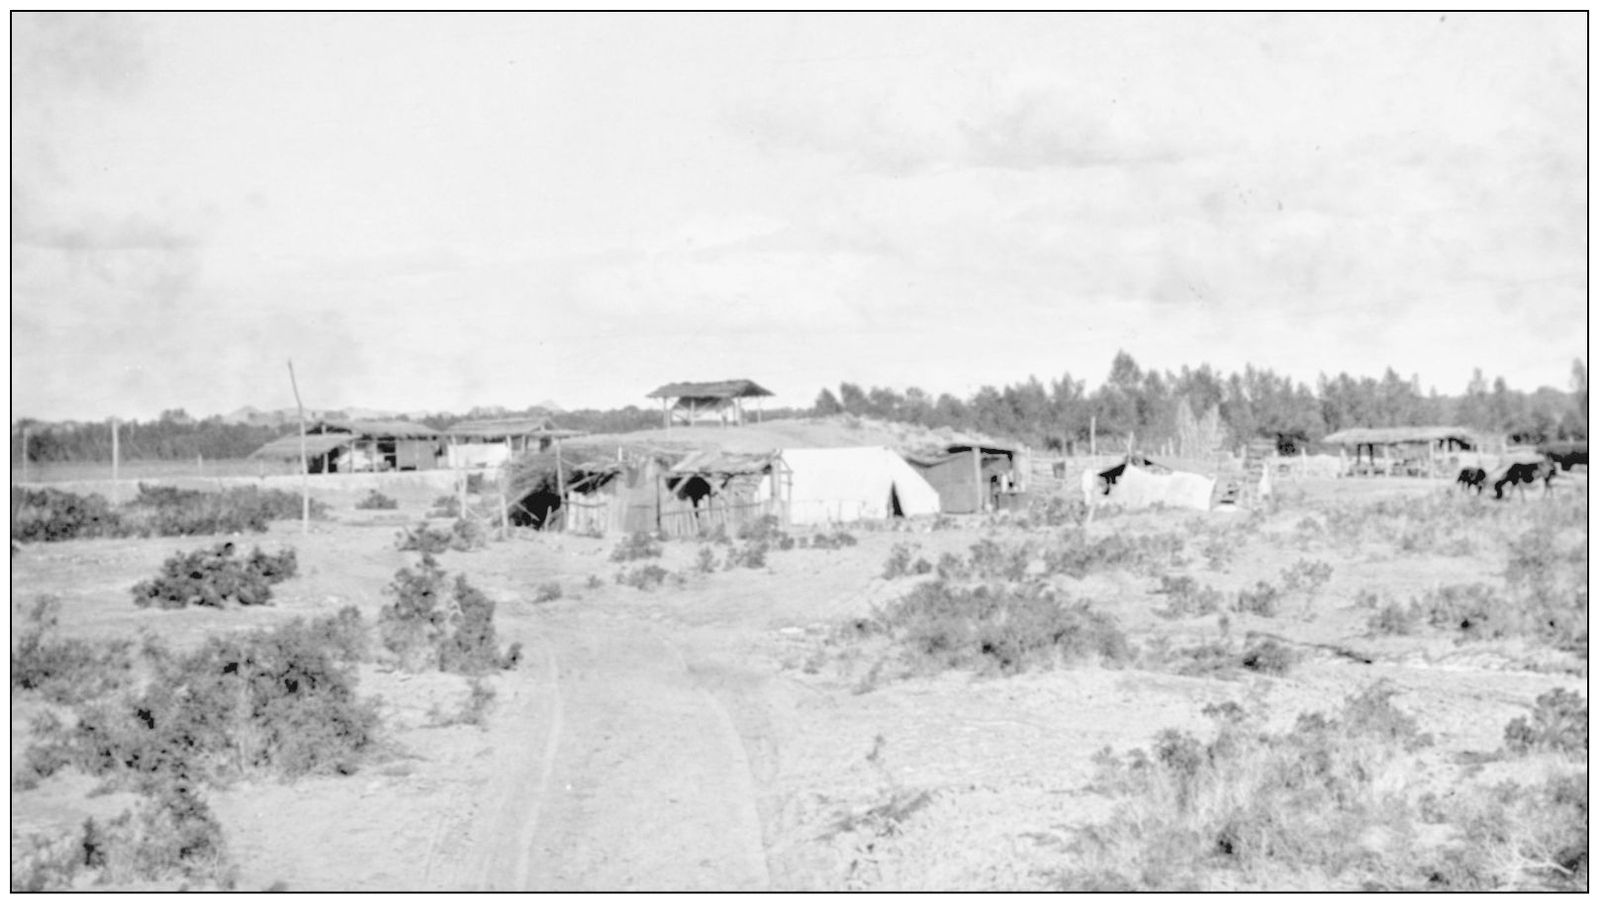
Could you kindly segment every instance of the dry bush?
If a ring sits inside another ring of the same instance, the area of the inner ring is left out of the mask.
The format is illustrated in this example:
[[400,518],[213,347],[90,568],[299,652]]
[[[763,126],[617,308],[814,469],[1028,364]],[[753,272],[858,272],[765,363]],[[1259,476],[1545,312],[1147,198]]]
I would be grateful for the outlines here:
[[1044,587],[1007,585],[963,588],[939,580],[918,585],[912,592],[877,614],[877,629],[891,637],[915,670],[967,669],[1008,674],[1032,668],[1074,663],[1094,658],[1118,664],[1133,657],[1126,637],[1111,616],[1092,610],[1088,601],[1064,605]]
[[1586,699],[1574,692],[1556,688],[1538,698],[1533,708],[1531,722],[1524,716],[1514,719],[1505,726],[1505,747],[1517,755],[1525,755],[1533,752],[1549,750],[1569,755],[1585,755],[1587,750],[1588,714]]
[[400,505],[395,499],[380,492],[375,489],[370,489],[367,495],[356,502],[355,508],[359,510],[396,510]]
[[[1122,760],[1107,748],[1097,758],[1100,773],[1095,789],[1122,800],[1113,819],[1079,831],[1067,847],[1075,862],[1059,876],[1062,889],[1195,890],[1230,885],[1252,887],[1287,886],[1289,876],[1320,872],[1330,888],[1357,888],[1408,873],[1419,861],[1401,847],[1412,832],[1403,795],[1411,780],[1407,753],[1430,743],[1413,720],[1390,704],[1390,690],[1378,685],[1349,700],[1335,717],[1304,713],[1291,731],[1271,734],[1234,704],[1205,709],[1221,722],[1215,737],[1207,742],[1172,729],[1159,734],[1150,751],[1134,751]],[[1379,844],[1360,841],[1379,832],[1389,840]]]
[[416,568],[397,571],[394,581],[383,591],[396,600],[380,609],[379,633],[386,649],[393,653],[404,670],[434,669],[465,674],[476,674],[515,667],[521,655],[521,646],[516,643],[505,653],[499,650],[494,622],[495,603],[468,582],[462,573],[452,582],[431,555],[425,554]]
[[134,678],[133,641],[124,639],[96,643],[76,638],[58,637],[60,600],[53,596],[38,596],[32,605],[14,602],[12,610],[11,687],[14,692],[36,692],[49,702],[70,704],[107,695],[131,684]]
[[609,557],[610,561],[617,563],[662,557],[662,544],[655,536],[646,532],[636,532],[621,541],[613,550]]
[[617,584],[630,586],[642,591],[661,586],[669,576],[669,571],[659,565],[649,564],[636,567],[628,571],[620,570],[614,579]]
[[1202,616],[1218,612],[1222,606],[1225,598],[1224,593],[1214,587],[1201,585],[1190,575],[1176,577],[1164,575],[1158,591],[1167,597],[1166,607],[1158,611],[1158,615],[1167,619]]
[[271,586],[294,576],[297,570],[296,552],[292,547],[270,556],[257,547],[244,559],[234,557],[236,548],[232,542],[225,542],[208,549],[174,555],[166,560],[158,577],[137,583],[131,590],[134,602],[139,607],[156,606],[165,609],[175,609],[193,605],[223,607],[229,604],[250,605],[268,604],[272,596]]

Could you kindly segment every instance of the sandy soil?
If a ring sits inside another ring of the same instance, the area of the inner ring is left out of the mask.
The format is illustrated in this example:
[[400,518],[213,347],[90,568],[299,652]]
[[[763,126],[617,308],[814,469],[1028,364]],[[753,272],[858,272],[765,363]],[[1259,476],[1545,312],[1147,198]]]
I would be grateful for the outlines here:
[[[469,692],[461,677],[396,672],[378,663],[360,668],[361,692],[382,698],[390,752],[353,777],[248,782],[209,796],[225,827],[242,889],[341,890],[638,890],[1041,889],[1062,860],[1054,838],[1109,814],[1109,800],[1086,790],[1098,749],[1145,747],[1165,727],[1210,732],[1201,708],[1214,701],[1259,699],[1288,724],[1301,710],[1330,710],[1381,676],[1401,688],[1396,701],[1438,739],[1419,776],[1452,785],[1455,755],[1499,749],[1504,725],[1549,688],[1587,689],[1580,663],[1516,641],[1458,646],[1443,636],[1367,637],[1357,593],[1371,587],[1402,597],[1440,582],[1497,581],[1501,559],[1402,555],[1376,542],[1299,549],[1294,526],[1318,500],[1445,490],[1439,482],[1352,481],[1304,482],[1223,574],[1205,570],[1194,545],[1182,570],[1226,591],[1267,579],[1301,556],[1332,563],[1334,579],[1310,604],[1272,619],[1235,614],[1230,627],[1364,650],[1373,664],[1312,650],[1288,677],[1225,680],[1091,666],[998,679],[957,673],[885,682],[866,692],[866,661],[828,640],[843,623],[907,592],[914,579],[884,580],[879,573],[894,544],[916,542],[919,556],[962,553],[981,537],[1046,539],[971,517],[939,532],[856,531],[860,544],[850,549],[771,551],[765,569],[696,573],[697,544],[670,543],[658,564],[684,578],[648,592],[614,583],[613,540],[526,533],[483,550],[440,557],[497,601],[501,641],[525,643],[523,665],[489,680],[498,697],[485,727],[430,725]],[[12,596],[60,595],[64,631],[81,636],[132,636],[147,628],[182,646],[217,630],[243,629],[356,604],[371,619],[385,602],[381,589],[416,556],[394,550],[395,529],[428,507],[419,496],[400,514],[355,511],[347,498],[306,537],[296,524],[277,524],[258,544],[297,549],[302,572],[279,587],[271,609],[167,612],[135,609],[127,590],[173,552],[206,543],[181,539],[88,541],[30,546],[12,562]],[[1178,645],[1219,636],[1216,617],[1165,621],[1150,577],[1100,573],[1072,587],[1117,618],[1137,645],[1162,637]],[[12,835],[63,830],[128,807],[131,796],[93,794],[93,781],[63,773],[12,796]],[[1099,519],[1093,537],[1117,531],[1193,533],[1219,515],[1152,512]],[[12,695],[14,773],[37,702]],[[877,807],[901,798],[913,807],[893,825],[875,817]],[[537,605],[536,586],[559,582],[562,599]]]

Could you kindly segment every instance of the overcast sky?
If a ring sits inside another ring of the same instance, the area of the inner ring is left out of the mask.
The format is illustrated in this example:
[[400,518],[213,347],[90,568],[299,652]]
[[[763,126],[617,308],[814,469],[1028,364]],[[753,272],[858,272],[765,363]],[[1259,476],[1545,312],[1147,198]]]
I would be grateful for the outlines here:
[[434,410],[555,401],[566,407],[652,405],[643,395],[666,381],[751,377],[797,406],[842,381],[954,392],[1069,372],[1095,388],[1122,347],[1144,368],[1266,366],[1312,384],[1320,372],[1380,376],[1387,365],[1445,393],[1460,393],[1477,366],[1519,388],[1568,387],[1572,359],[1586,356],[1586,20],[1584,15],[421,15],[309,14],[105,16],[12,14],[12,416],[86,419],[294,406],[283,361],[292,356],[308,406]]

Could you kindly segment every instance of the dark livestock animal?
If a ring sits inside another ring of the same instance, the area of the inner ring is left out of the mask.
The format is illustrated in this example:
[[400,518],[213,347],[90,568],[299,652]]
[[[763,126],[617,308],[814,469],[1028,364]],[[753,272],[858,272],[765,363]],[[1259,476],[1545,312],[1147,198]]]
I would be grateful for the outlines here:
[[1478,495],[1482,494],[1486,484],[1487,474],[1486,470],[1480,467],[1468,466],[1461,469],[1456,483],[1467,491],[1474,489]]
[[1495,498],[1503,499],[1504,486],[1520,489],[1522,500],[1525,501],[1525,487],[1541,479],[1544,485],[1544,495],[1552,494],[1552,483],[1556,470],[1552,461],[1546,459],[1540,462],[1524,462],[1510,464],[1498,477],[1494,483]]
[[1568,473],[1575,466],[1587,466],[1587,442],[1573,442],[1551,442],[1541,447],[1540,451],[1554,464]]

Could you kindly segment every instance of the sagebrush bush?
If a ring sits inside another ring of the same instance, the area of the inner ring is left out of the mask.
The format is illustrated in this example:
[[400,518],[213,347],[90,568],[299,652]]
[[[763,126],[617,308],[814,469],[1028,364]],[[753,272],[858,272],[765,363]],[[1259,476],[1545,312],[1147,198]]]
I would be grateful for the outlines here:
[[896,579],[909,573],[914,554],[918,546],[907,543],[899,543],[893,546],[891,553],[884,565],[882,578],[888,580]]
[[409,670],[435,669],[468,675],[515,667],[521,655],[521,646],[515,643],[505,654],[499,650],[494,622],[495,603],[460,574],[451,582],[432,556],[426,553],[416,567],[399,570],[384,592],[396,600],[380,609],[379,634],[385,648],[395,655],[402,667]]
[[443,495],[435,497],[427,516],[439,518],[457,518],[462,512],[461,499],[455,495]]
[[248,606],[267,604],[272,598],[271,586],[294,576],[297,570],[296,552],[291,547],[271,556],[257,547],[244,559],[235,556],[236,548],[232,542],[223,542],[209,549],[178,553],[164,561],[161,572],[154,579],[142,581],[130,589],[134,602],[139,607],[156,606],[165,609],[175,609],[193,605],[222,607],[231,603]]
[[771,515],[766,515],[743,523],[737,530],[735,538],[742,541],[776,541],[786,534],[780,525],[778,517]]
[[398,508],[399,504],[397,500],[374,489],[370,489],[367,495],[362,498],[355,504],[355,508],[361,510],[393,510]]
[[27,489],[13,487],[11,497],[12,519],[12,538],[23,542],[62,541],[75,539],[119,536],[124,534],[121,518],[104,496],[96,494],[81,496],[53,489]]
[[1269,618],[1275,617],[1279,611],[1280,589],[1260,579],[1251,589],[1239,589],[1232,609],[1239,613],[1250,613]]
[[125,639],[96,643],[76,638],[60,638],[56,634],[61,601],[53,596],[39,596],[32,605],[25,607],[19,602],[13,603],[13,645],[11,649],[11,687],[13,691],[37,692],[48,701],[69,704],[110,694],[132,682],[134,661],[133,641]]
[[1160,592],[1167,596],[1167,606],[1156,613],[1167,619],[1202,616],[1218,612],[1224,601],[1225,595],[1214,587],[1201,585],[1191,576],[1174,577],[1165,574],[1161,579]]
[[397,549],[403,551],[416,551],[426,554],[438,554],[448,550],[471,551],[486,547],[488,543],[488,537],[485,529],[478,521],[471,518],[460,518],[453,521],[449,528],[435,528],[425,522],[412,529],[405,529],[397,535]]
[[1574,692],[1557,688],[1537,698],[1530,721],[1524,716],[1511,720],[1505,727],[1505,747],[1519,756],[1535,751],[1552,750],[1567,754],[1585,754],[1587,750],[1588,710],[1586,699]]
[[1045,552],[1043,559],[1047,573],[1061,573],[1076,579],[1082,579],[1094,572],[1114,570],[1136,571],[1159,576],[1164,567],[1181,564],[1179,557],[1185,546],[1184,538],[1173,533],[1147,535],[1113,534],[1089,543],[1084,529],[1070,529],[1061,533],[1059,541]]
[[[1096,789],[1118,799],[1111,820],[1078,830],[1069,846],[1072,864],[1061,876],[1062,889],[1192,890],[1220,886],[1211,879],[1235,870],[1247,888],[1285,885],[1286,877],[1314,870],[1323,874],[1330,888],[1358,888],[1399,873],[1418,873],[1420,852],[1407,848],[1408,812],[1393,790],[1408,774],[1407,752],[1422,742],[1416,722],[1391,704],[1391,689],[1376,685],[1346,702],[1334,716],[1305,712],[1287,733],[1268,732],[1238,705],[1213,706],[1206,712],[1220,724],[1216,736],[1207,741],[1173,729],[1159,733],[1149,750],[1135,750],[1122,759],[1107,747],[1094,758],[1099,770]],[[1379,853],[1357,840],[1363,834],[1377,829],[1399,838]]]
[[832,534],[815,533],[809,547],[820,549],[832,550],[844,547],[851,547],[858,544],[856,537],[843,528],[838,528]]
[[717,569],[716,556],[710,547],[703,546],[698,551],[695,567],[696,571],[702,573],[712,573]]
[[[126,534],[145,536],[215,535],[265,531],[270,521],[299,519],[301,515],[301,498],[296,494],[276,489],[262,489],[255,486],[231,487],[218,492],[211,492],[140,483],[138,495],[121,509]],[[310,505],[310,515],[320,519],[327,515],[328,505],[313,500]]]
[[1370,634],[1395,635],[1410,635],[1418,631],[1425,618],[1417,601],[1405,607],[1390,599],[1385,606],[1381,608],[1367,620],[1367,629]]
[[349,633],[360,617],[352,610],[308,624],[299,619],[274,629],[210,637],[202,647],[183,655],[166,652],[144,656],[153,676],[139,689],[95,699],[79,706],[74,726],[41,723],[39,760],[73,764],[83,771],[148,788],[170,779],[205,783],[260,769],[291,777],[312,773],[351,773],[376,739],[379,718],[373,703],[357,699],[354,674],[344,662],[356,654]]
[[[615,579],[618,584],[630,586],[643,591],[659,586],[669,577],[669,571],[655,564],[639,566],[628,571],[620,570]],[[732,548],[732,556],[736,553]]]
[[726,570],[742,567],[750,569],[760,569],[765,566],[769,545],[768,541],[763,539],[748,539],[741,546],[729,548],[725,565]]
[[1091,609],[1087,600],[1065,605],[1040,586],[996,586],[958,587],[939,580],[920,584],[912,592],[886,607],[878,616],[882,629],[896,641],[916,668],[929,670],[970,669],[1015,673],[1031,668],[1099,658],[1115,664],[1130,659],[1131,651],[1125,636],[1111,616]]
[[662,557],[662,545],[652,534],[645,532],[636,532],[621,541],[613,550],[609,557],[610,562],[620,563],[651,558]]
[[1281,571],[1281,580],[1284,591],[1288,593],[1306,593],[1313,596],[1332,578],[1333,568],[1328,562],[1301,559],[1293,565]]
[[558,600],[563,597],[563,590],[561,584],[555,581],[549,581],[538,586],[534,600],[538,605]]
[[83,868],[99,872],[96,883],[127,883],[135,881],[157,881],[176,876],[205,881],[231,889],[226,842],[221,824],[192,784],[174,779],[149,793],[132,809],[102,824],[90,817],[84,824],[80,842]]

